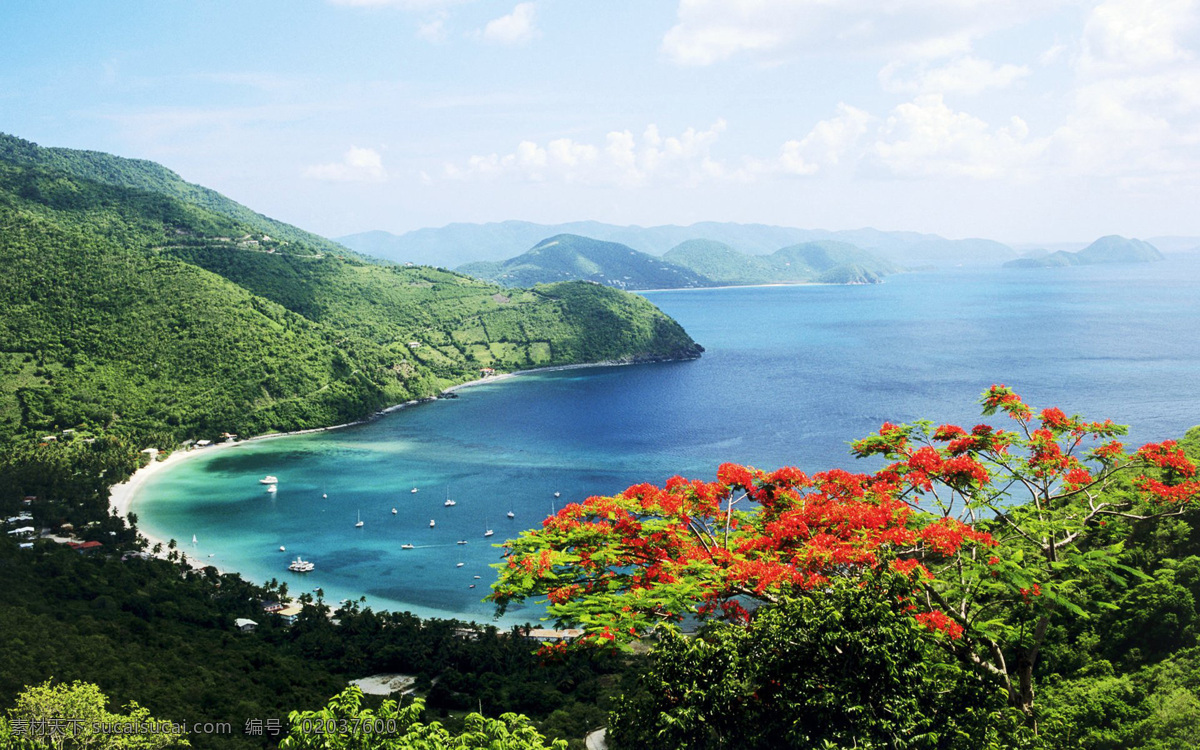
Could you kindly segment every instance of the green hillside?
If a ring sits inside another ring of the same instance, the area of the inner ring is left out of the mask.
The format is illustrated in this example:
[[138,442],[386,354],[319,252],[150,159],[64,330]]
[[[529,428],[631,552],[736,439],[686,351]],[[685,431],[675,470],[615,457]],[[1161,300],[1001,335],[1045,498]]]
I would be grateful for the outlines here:
[[519,287],[568,280],[583,280],[621,289],[685,288],[711,286],[711,282],[700,274],[669,262],[632,249],[625,245],[568,234],[560,234],[544,240],[523,254],[499,263],[478,263],[462,266],[459,271],[507,286]]
[[1159,261],[1164,259],[1162,254],[1151,244],[1142,240],[1125,238],[1117,235],[1108,235],[1097,240],[1085,248],[1076,252],[1058,251],[1037,258],[1022,258],[1004,263],[1005,267],[1022,268],[1041,268],[1120,263],[1139,263]]
[[284,240],[234,218],[168,194],[98,182],[74,174],[125,162],[106,155],[60,150],[56,159],[72,164],[72,172],[0,159],[0,319],[0,437],[73,428],[129,435],[168,446],[182,437],[212,437],[226,431],[242,434],[325,425],[362,417],[385,405],[435,394],[449,385],[478,377],[483,366],[502,370],[617,359],[658,359],[697,356],[699,348],[675,322],[639,297],[589,284],[561,284],[530,290],[507,290],[442,270],[377,265],[298,240]]
[[707,240],[689,240],[668,251],[662,258],[706,276],[715,285],[816,282],[821,283],[878,283],[885,275],[898,272],[899,268],[887,261],[847,243],[829,240],[809,242],[783,248],[769,255],[746,255],[723,243]]
[[138,189],[174,198],[244,224],[248,231],[288,242],[298,242],[326,252],[350,253],[346,248],[328,239],[262,215],[208,188],[187,182],[170,169],[151,161],[125,158],[102,152],[62,148],[44,147],[0,132],[0,161],[16,165],[42,167],[59,171],[72,176],[108,185]]

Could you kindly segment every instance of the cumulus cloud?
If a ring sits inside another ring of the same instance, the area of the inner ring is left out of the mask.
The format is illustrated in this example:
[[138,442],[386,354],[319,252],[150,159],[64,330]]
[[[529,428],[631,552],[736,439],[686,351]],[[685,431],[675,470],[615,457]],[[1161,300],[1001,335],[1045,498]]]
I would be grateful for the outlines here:
[[529,181],[557,181],[569,183],[633,187],[658,182],[692,184],[706,178],[723,176],[725,166],[711,156],[711,149],[726,126],[725,120],[719,120],[703,131],[690,127],[677,135],[665,136],[651,123],[638,137],[628,130],[608,132],[602,143],[585,143],[566,138],[555,139],[543,145],[532,141],[523,141],[510,153],[471,156],[464,165],[446,164],[445,175],[453,179],[491,179],[507,176]]
[[1020,176],[1026,167],[1045,147],[1045,142],[1028,139],[1029,128],[1021,118],[1013,116],[1005,127],[994,128],[980,118],[949,108],[940,94],[926,94],[897,106],[886,119],[867,155],[870,163],[893,176],[910,178],[929,177],[964,177],[982,179]]
[[1083,31],[1081,49],[1074,62],[1078,83],[1071,97],[1071,114],[1054,135],[1056,167],[1101,176],[1193,176],[1200,165],[1200,68],[1195,47],[1200,20],[1200,3],[1195,0],[1107,0],[1096,5],[1089,15]]
[[975,95],[989,89],[1004,89],[1031,73],[1029,67],[1009,64],[998,65],[990,61],[967,55],[955,59],[944,65],[931,67],[926,61],[907,65],[899,61],[890,63],[880,71],[879,78],[884,90],[894,93],[931,93]]
[[489,41],[507,45],[517,45],[526,43],[535,37],[538,33],[535,24],[535,5],[531,2],[524,2],[516,5],[511,13],[492,20],[487,23],[482,33],[482,37]]
[[306,177],[319,180],[345,182],[382,182],[388,177],[383,165],[381,155],[374,149],[352,146],[343,156],[342,161],[309,166],[303,171]]
[[795,175],[813,175],[823,167],[836,165],[848,156],[852,156],[861,139],[867,132],[873,118],[869,113],[841,102],[836,117],[818,122],[808,134],[801,139],[788,141],[783,144],[778,162],[779,168],[785,173]]

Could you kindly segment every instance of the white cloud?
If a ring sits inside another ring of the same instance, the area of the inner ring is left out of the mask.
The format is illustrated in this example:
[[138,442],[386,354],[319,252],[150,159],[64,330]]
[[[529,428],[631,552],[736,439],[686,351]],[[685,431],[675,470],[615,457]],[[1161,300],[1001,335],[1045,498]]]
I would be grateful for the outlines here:
[[445,22],[447,17],[446,12],[442,11],[437,13],[425,21],[419,23],[417,31],[418,36],[432,43],[440,43],[446,40]]
[[463,165],[446,164],[445,175],[453,179],[493,179],[505,176],[526,180],[632,187],[653,183],[694,184],[705,179],[725,176],[727,169],[711,155],[711,149],[727,125],[722,119],[707,129],[688,128],[678,135],[664,137],[655,125],[649,125],[638,139],[629,130],[608,132],[602,144],[583,143],[567,138],[554,139],[543,146],[532,141],[522,141],[512,153],[471,156]]
[[388,177],[383,165],[381,155],[374,149],[351,146],[343,156],[342,161],[309,166],[303,171],[306,177],[319,180],[345,182],[382,182]]
[[885,5],[873,0],[679,0],[676,24],[663,36],[662,49],[668,58],[681,65],[708,65],[742,54],[792,54],[797,52],[858,50],[908,58],[937,58],[969,52],[973,40],[998,29],[1008,28],[1045,13],[1071,0],[893,0]]
[[1200,166],[1200,68],[1195,47],[1200,19],[1200,3],[1195,0],[1108,0],[1095,5],[1083,29],[1081,50],[1073,64],[1078,78],[1071,99],[1071,113],[1053,135],[1055,166],[1072,172],[1107,177],[1193,179]]
[[786,141],[782,147],[778,165],[784,173],[796,175],[812,175],[823,167],[835,165],[851,154],[867,130],[872,119],[868,112],[840,103],[836,117],[818,122],[803,139]]
[[942,66],[932,67],[923,62],[907,65],[898,61],[889,64],[880,71],[879,77],[884,90],[894,93],[931,93],[976,95],[988,89],[1004,89],[1031,73],[1029,67],[1010,64],[997,65],[990,61],[968,55],[957,58]]
[[869,163],[894,176],[909,178],[932,177],[962,177],[985,179],[1022,176],[1026,167],[1045,149],[1045,141],[1028,140],[1029,128],[1021,118],[1014,116],[1006,127],[993,128],[986,122],[968,113],[955,111],[947,106],[940,95],[928,94],[897,106],[884,122],[868,154]]
[[506,45],[517,45],[526,43],[536,36],[538,32],[535,26],[535,5],[531,2],[525,2],[517,4],[511,13],[492,20],[487,23],[482,33],[484,39]]

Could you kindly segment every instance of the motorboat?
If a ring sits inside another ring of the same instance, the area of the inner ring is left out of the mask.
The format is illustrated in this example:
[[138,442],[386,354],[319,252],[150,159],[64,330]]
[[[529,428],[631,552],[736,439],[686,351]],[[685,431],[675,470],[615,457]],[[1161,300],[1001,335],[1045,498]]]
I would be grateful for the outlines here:
[[310,572],[315,569],[315,564],[311,562],[302,560],[299,556],[288,566],[288,570],[299,573],[305,573]]
[[429,523],[429,527],[433,529],[436,525],[435,520],[431,519]]
[[458,568],[460,568],[464,566],[464,562],[460,562],[456,564],[457,569]]
[[260,483],[269,485],[276,484],[278,481],[277,477],[273,475],[268,475],[263,478],[259,480]]
[[397,515],[398,513],[398,509],[393,507],[391,510],[392,515]]
[[277,485],[273,484],[266,486],[266,491],[269,493],[273,493],[277,492]]
[[467,540],[459,540],[455,543],[459,545],[464,545],[468,544]]
[[414,549],[415,547],[416,546],[410,543],[404,543],[406,544],[402,544],[400,548],[405,550]]
[[513,519],[515,518],[515,514],[514,512],[510,510],[506,515],[508,519]]

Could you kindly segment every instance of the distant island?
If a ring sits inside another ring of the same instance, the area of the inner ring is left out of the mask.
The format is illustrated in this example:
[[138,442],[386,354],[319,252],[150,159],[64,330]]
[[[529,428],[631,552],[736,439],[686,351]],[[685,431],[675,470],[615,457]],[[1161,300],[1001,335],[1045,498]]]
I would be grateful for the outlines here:
[[1076,252],[1058,251],[1038,257],[1027,257],[1005,262],[1004,268],[1050,268],[1083,265],[1090,265],[1124,263],[1144,263],[1164,260],[1162,253],[1153,245],[1145,241],[1113,235],[1100,238],[1083,249]]
[[898,266],[847,243],[828,240],[803,243],[781,248],[768,255],[753,255],[740,252],[727,244],[713,240],[687,239],[658,258],[625,245],[571,234],[560,234],[541,241],[525,253],[501,262],[475,262],[458,267],[457,271],[497,284],[520,287],[567,280],[581,280],[627,290],[697,288],[742,285],[804,283],[865,284],[878,283],[887,275],[901,270]]

